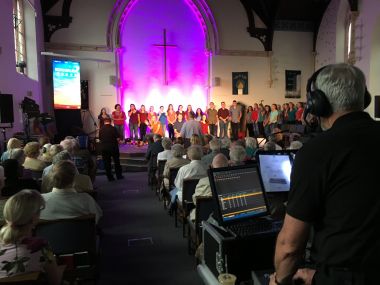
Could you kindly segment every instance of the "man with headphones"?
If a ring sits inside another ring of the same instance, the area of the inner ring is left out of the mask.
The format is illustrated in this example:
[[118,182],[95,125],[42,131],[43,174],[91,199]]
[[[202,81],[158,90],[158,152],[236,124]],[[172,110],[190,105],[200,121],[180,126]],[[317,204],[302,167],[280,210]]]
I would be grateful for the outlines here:
[[[374,166],[380,162],[380,125],[363,111],[370,103],[371,97],[366,88],[364,75],[360,69],[347,64],[334,64],[323,67],[313,74],[307,85],[307,105],[305,111],[305,116],[310,113],[320,118],[320,122],[323,132],[309,142],[297,153],[291,176],[291,186],[284,225],[278,236],[275,255],[275,272],[271,277],[270,284],[291,284],[296,279],[302,284],[328,285],[333,284],[380,284],[380,277],[376,275],[380,261],[380,192],[378,179],[379,171]],[[311,257],[313,269],[304,268],[303,257],[311,228],[313,231]]]

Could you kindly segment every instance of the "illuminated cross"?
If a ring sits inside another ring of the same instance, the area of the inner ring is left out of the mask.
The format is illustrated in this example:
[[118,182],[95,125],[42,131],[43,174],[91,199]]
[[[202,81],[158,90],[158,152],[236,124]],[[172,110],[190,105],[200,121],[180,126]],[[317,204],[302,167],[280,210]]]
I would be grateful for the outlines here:
[[163,47],[164,49],[164,85],[168,85],[167,74],[167,47],[178,47],[175,45],[167,44],[166,37],[166,29],[164,29],[163,32],[163,44],[154,44],[154,46],[159,47]]

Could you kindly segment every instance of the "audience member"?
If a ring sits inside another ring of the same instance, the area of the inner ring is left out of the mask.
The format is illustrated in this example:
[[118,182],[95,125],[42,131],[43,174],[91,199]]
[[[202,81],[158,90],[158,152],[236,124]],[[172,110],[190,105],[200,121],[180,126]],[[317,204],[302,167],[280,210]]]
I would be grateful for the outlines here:
[[231,144],[231,140],[227,137],[223,137],[221,140],[221,153],[224,154],[229,160],[229,149]]
[[204,156],[203,156],[201,160],[204,165],[205,168],[207,169],[211,164],[215,156],[220,153],[221,145],[220,140],[216,138],[214,138],[214,139],[210,141],[209,145],[211,152],[208,154]]
[[154,134],[154,143],[149,144],[148,147],[145,157],[148,162],[148,185],[151,185],[155,183],[155,171],[157,167],[157,161],[156,157],[160,152],[164,151],[164,149],[162,145],[162,136],[158,134]]
[[267,141],[269,142],[266,142],[263,149],[265,150],[263,151],[274,151],[276,150],[276,146],[275,142],[271,141]]
[[170,138],[164,137],[161,143],[164,150],[165,151],[161,151],[163,152],[158,153],[157,157],[157,161],[162,160],[170,160],[172,157],[171,146],[172,148],[172,142]]
[[74,188],[74,181],[78,171],[72,161],[65,160],[54,165],[51,173],[53,184],[52,182],[53,187],[52,192],[43,194],[42,195],[46,202],[46,207],[41,213],[41,219],[48,220],[71,218],[90,214],[94,214],[96,218],[97,223],[102,215],[102,211],[93,198],[86,193],[78,193]]
[[7,143],[7,149],[1,156],[0,161],[2,162],[9,158],[9,151],[13,149],[20,148],[22,147],[22,141],[16,138],[10,138]]
[[187,151],[187,156],[192,161],[188,164],[183,166],[179,169],[178,173],[174,182],[175,188],[170,192],[172,205],[174,205],[175,198],[177,195],[179,200],[182,200],[182,194],[183,180],[187,178],[207,176],[207,172],[202,163],[201,160],[203,153],[201,146],[190,146]]
[[197,145],[202,146],[202,142],[201,137],[197,134],[193,134],[190,139],[190,145]]
[[30,142],[26,144],[24,148],[24,152],[26,157],[23,165],[25,169],[28,169],[37,172],[42,172],[45,167],[46,167],[46,163],[40,160],[38,160],[39,152],[39,147],[40,149],[39,143],[35,142]]
[[235,166],[244,164],[244,162],[246,158],[246,152],[245,148],[239,145],[235,145],[231,147],[229,155],[230,157],[230,165]]
[[40,155],[38,159],[45,162],[47,164],[51,164],[52,158],[52,156],[50,154],[50,149],[52,145],[50,143],[42,146]]
[[163,174],[165,186],[166,189],[169,189],[169,181],[170,169],[173,168],[179,168],[191,162],[187,159],[183,158],[185,151],[183,145],[179,144],[174,144],[171,149],[172,153],[172,158],[168,160],[167,161],[165,165]]
[[301,149],[303,145],[302,142],[298,141],[293,141],[290,143],[290,147],[289,145],[288,150],[297,150]]
[[[197,185],[194,193],[192,197],[194,204],[195,206],[197,202],[197,197],[207,197],[212,196],[209,177],[208,178],[207,176],[200,179]],[[211,167],[214,168],[228,167],[228,160],[223,154],[219,153],[220,154],[216,154],[212,161]],[[196,216],[195,215],[195,210],[194,208],[190,214],[191,220],[195,220]]]
[[255,138],[251,137],[247,137],[245,138],[246,152],[247,158],[251,159],[255,157],[256,152],[258,148],[257,146],[257,142]]
[[23,190],[8,199],[4,207],[4,212],[5,225],[1,228],[0,235],[0,251],[1,249],[0,261],[3,265],[0,271],[0,278],[2,278],[34,272],[45,272],[49,285],[60,285],[64,267],[58,267],[53,253],[48,245],[47,241],[37,237],[32,236],[33,229],[39,220],[40,212],[45,206],[44,200],[38,192],[33,190]]
[[23,169],[21,165],[19,165],[18,161],[14,159],[7,159],[3,164],[5,180],[4,186],[1,191],[1,195],[4,197],[9,197],[15,194],[23,189],[32,189],[40,191],[40,185],[34,179],[28,178],[30,179],[21,178],[23,174]]

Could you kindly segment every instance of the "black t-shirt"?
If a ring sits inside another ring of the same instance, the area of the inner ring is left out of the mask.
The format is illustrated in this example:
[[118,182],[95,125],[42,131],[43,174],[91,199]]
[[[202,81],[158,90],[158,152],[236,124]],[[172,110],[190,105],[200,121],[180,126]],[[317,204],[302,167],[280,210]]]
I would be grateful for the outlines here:
[[100,129],[99,134],[99,138],[101,143],[102,149],[105,149],[118,147],[118,140],[116,139],[120,138],[120,136],[115,127],[109,124],[106,124]]
[[315,233],[313,244],[312,257],[316,263],[336,267],[355,267],[371,249],[380,238],[380,188],[379,184],[380,142],[380,125],[363,112],[353,112],[338,118],[330,130],[324,132],[314,139],[310,141],[297,153],[291,175],[291,189],[287,208],[287,212],[290,216],[314,225]]

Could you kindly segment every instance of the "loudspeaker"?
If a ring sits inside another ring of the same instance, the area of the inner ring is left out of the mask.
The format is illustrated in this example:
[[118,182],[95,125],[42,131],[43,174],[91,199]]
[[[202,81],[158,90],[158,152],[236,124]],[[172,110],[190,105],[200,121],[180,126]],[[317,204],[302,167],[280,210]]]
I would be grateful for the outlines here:
[[374,112],[375,118],[380,118],[380,96],[374,96],[375,101],[374,104]]
[[6,123],[6,124],[10,123],[14,123],[14,119],[13,102],[13,95],[11,94],[0,94],[0,123]]
[[221,84],[221,78],[219,77],[214,77],[213,79],[212,86],[220,86]]
[[89,101],[88,84],[88,80],[81,80],[81,109],[87,110],[88,108],[89,110]]

